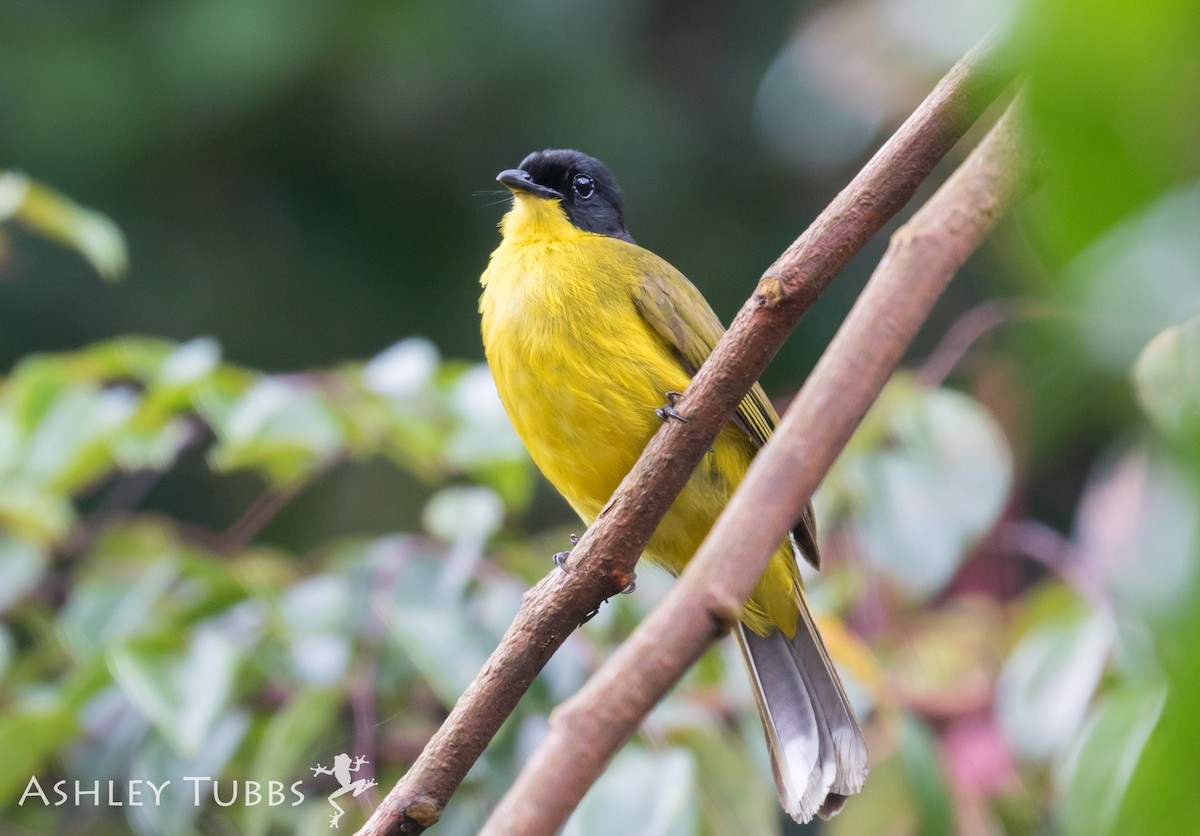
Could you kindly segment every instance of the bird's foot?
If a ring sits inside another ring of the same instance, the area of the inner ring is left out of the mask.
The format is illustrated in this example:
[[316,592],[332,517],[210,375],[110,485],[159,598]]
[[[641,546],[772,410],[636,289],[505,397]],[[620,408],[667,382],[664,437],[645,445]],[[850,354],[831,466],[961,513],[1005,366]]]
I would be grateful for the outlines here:
[[655,410],[655,414],[664,422],[673,419],[686,423],[688,419],[676,411],[675,406],[683,395],[679,392],[675,391],[669,391],[665,393],[668,402]]
[[[564,572],[569,572],[566,562],[572,550],[567,550],[554,553],[552,559],[557,568]],[[573,548],[580,541],[578,536],[573,533],[569,536]]]
[[[602,605],[610,600],[606,598],[595,609],[585,614],[580,623],[581,625],[588,622],[598,614]],[[636,574],[634,574],[627,585],[619,594],[632,594],[636,589]]]

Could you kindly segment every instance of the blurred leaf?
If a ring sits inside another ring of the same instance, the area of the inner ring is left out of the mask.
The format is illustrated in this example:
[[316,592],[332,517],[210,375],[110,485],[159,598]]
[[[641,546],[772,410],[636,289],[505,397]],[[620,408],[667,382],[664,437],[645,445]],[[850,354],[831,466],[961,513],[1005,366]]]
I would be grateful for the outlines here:
[[934,735],[914,717],[903,717],[900,722],[900,757],[905,782],[908,787],[920,823],[919,832],[928,836],[950,835],[955,832],[954,802],[939,760]]
[[891,836],[908,836],[922,833],[904,772],[905,765],[900,757],[891,757],[881,761],[872,760],[871,771],[861,794],[850,801],[836,817],[821,826],[821,832],[834,836],[862,836],[866,834],[887,834]]
[[[6,808],[24,792],[32,776],[43,772],[42,766],[50,756],[71,741],[77,731],[74,711],[60,704],[51,701],[48,705],[8,708],[0,717],[0,744],[6,754],[0,761],[0,808]],[[43,784],[43,790],[50,791]]]
[[1113,625],[1104,613],[1078,605],[1032,627],[1018,642],[1002,670],[996,693],[996,711],[1001,725],[1018,756],[1034,760],[1043,760],[1062,750],[1080,726],[1111,652],[1114,635]]
[[1004,614],[998,603],[984,596],[964,596],[951,599],[936,609],[915,616],[901,628],[897,647],[891,655],[890,680],[899,698],[926,716],[941,719],[954,718],[963,714],[986,710],[991,700],[1002,650]]
[[1138,395],[1144,409],[1160,431],[1169,436],[1184,439],[1200,437],[1200,317],[1195,317],[1182,325],[1162,331],[1146,345],[1139,357],[1133,373]]
[[[64,354],[35,357],[33,362],[40,361],[73,380],[107,380],[130,378],[141,381],[149,381],[156,375],[163,362],[176,347],[168,340],[143,336],[123,336],[113,339],[96,342],[77,351]],[[28,359],[20,368],[25,369]]]
[[[1106,452],[1094,469],[1078,505],[1075,536],[1079,555],[1076,577],[1143,619],[1160,621],[1175,608],[1183,604],[1196,571],[1196,549],[1200,541],[1200,495],[1173,461],[1153,448],[1143,446]],[[1145,571],[1149,561],[1154,571]]]
[[8,673],[14,657],[14,641],[11,633],[3,623],[0,623],[0,684],[4,681]]
[[101,475],[112,463],[106,440],[131,416],[135,408],[135,396],[131,391],[119,389],[100,390],[90,387],[73,387],[62,391],[41,417],[36,430],[27,440],[21,475],[56,492],[69,494]]
[[444,606],[414,604],[393,609],[389,618],[389,627],[400,647],[410,659],[445,706],[452,706],[471,682],[495,647],[489,636],[483,635],[475,624],[461,611]]
[[[146,804],[139,807],[129,806],[125,812],[140,834],[147,836],[193,836],[197,831],[191,822],[207,808],[213,809],[213,782],[203,777],[218,777],[227,772],[231,760],[245,737],[249,723],[246,713],[239,708],[230,708],[220,716],[196,751],[184,756],[165,738],[153,733],[145,736],[135,756],[129,764],[129,776],[156,776],[159,782],[170,777],[173,784],[162,792],[162,805]],[[232,781],[222,780],[222,799],[228,801],[233,788]],[[197,781],[186,781],[188,776],[202,779]]]
[[[1062,280],[1082,309],[1076,318],[1091,355],[1108,371],[1124,376],[1148,341],[1164,329],[1200,314],[1200,241],[1193,232],[1200,224],[1200,184],[1170,190],[1155,202],[1126,217],[1091,244],[1064,268]],[[1174,351],[1182,350],[1185,354],[1161,358],[1158,374],[1187,375],[1186,353],[1192,345],[1183,334],[1183,341]],[[1177,402],[1196,390],[1195,380],[1177,377],[1173,381],[1185,386],[1185,391],[1171,398]]]
[[[284,707],[270,717],[248,774],[264,780],[282,780],[316,764],[307,762],[314,750],[314,744],[326,734],[341,702],[341,694],[334,690],[307,689],[295,694]],[[266,804],[248,808],[244,821],[244,833],[248,836],[264,836],[269,830],[273,811]]]
[[72,653],[85,658],[101,653],[111,644],[153,629],[157,622],[152,613],[155,606],[178,576],[179,568],[175,561],[166,558],[149,560],[95,560],[86,578],[77,584],[59,616],[60,625],[67,645]]
[[193,757],[199,752],[219,720],[232,692],[235,671],[241,660],[238,650],[230,640],[215,630],[201,629],[193,635],[186,651],[182,654],[143,642],[110,651],[109,666],[114,676],[130,699],[183,757]]
[[672,743],[686,747],[691,753],[695,762],[701,812],[699,833],[709,836],[741,836],[746,833],[767,836],[779,833],[779,806],[771,785],[762,775],[749,757],[744,746],[735,738],[717,730],[694,725],[672,729],[668,735]]
[[349,666],[351,650],[347,634],[351,617],[350,606],[350,589],[344,578],[331,574],[323,574],[304,579],[287,590],[281,603],[282,609],[289,626],[288,639],[290,660],[296,675],[303,682],[313,686],[324,687],[334,685],[343,679]]
[[36,232],[73,248],[86,258],[103,278],[110,281],[117,280],[126,272],[128,260],[124,238],[115,224],[105,216],[80,206],[64,195],[30,179],[23,174],[9,171],[0,174],[0,223],[14,218]]
[[[1162,833],[1191,832],[1200,817],[1200,798],[1197,794],[1195,776],[1196,742],[1200,737],[1200,713],[1196,709],[1196,694],[1200,692],[1200,585],[1194,577],[1188,597],[1189,605],[1177,609],[1156,626],[1156,646],[1167,677],[1166,697],[1157,723],[1150,734],[1128,787],[1112,832],[1119,833]],[[1132,736],[1127,738],[1123,754],[1130,755]],[[1198,462],[1193,459],[1191,472],[1195,475]]]
[[1092,712],[1073,746],[1060,765],[1058,779],[1062,796],[1060,814],[1064,836],[1099,836],[1113,831],[1113,825],[1127,787],[1147,742],[1161,714],[1165,698],[1165,688],[1126,687],[1103,696]]
[[0,534],[0,578],[3,578],[3,584],[0,588],[0,614],[2,614],[37,585],[43,574],[47,564],[47,555],[40,549],[28,542]]
[[528,502],[533,484],[533,475],[528,463],[528,456],[509,420],[497,393],[490,373],[485,366],[479,365],[469,369],[456,379],[449,394],[451,407],[459,422],[446,444],[445,455],[453,466],[471,474],[498,492],[513,508],[522,508]]
[[409,338],[396,343],[369,361],[362,369],[362,376],[365,384],[370,390],[382,396],[400,401],[430,397],[436,371],[440,363],[440,355],[435,345],[424,338]]
[[265,379],[258,382],[236,401],[216,429],[219,441],[209,455],[215,469],[223,471],[245,468],[259,469],[274,483],[289,483],[328,465],[341,448],[344,436],[336,417],[318,390],[310,386],[276,379]]
[[883,691],[884,677],[875,652],[863,639],[849,629],[844,621],[831,615],[815,614],[816,621],[829,653],[837,668],[856,712],[861,716],[868,714],[879,700]]
[[615,756],[602,775],[587,793],[563,829],[562,836],[589,836],[614,833],[636,833],[642,836],[690,836],[698,831],[696,774],[693,762],[685,750],[672,748],[661,752],[652,752],[634,745],[627,745]]
[[16,537],[47,545],[59,542],[67,535],[75,519],[74,509],[66,498],[49,494],[32,488],[10,484],[0,487],[0,525]]
[[965,554],[993,524],[1003,508],[1011,480],[1011,461],[1006,444],[995,422],[969,397],[947,390],[924,391],[906,377],[898,376],[890,383],[864,423],[867,433],[877,432],[880,421],[886,426],[880,445],[868,447],[857,446],[837,463],[836,475],[829,481],[843,484],[849,499],[851,520],[871,561],[911,595],[923,598],[935,594],[949,581]]
[[481,544],[498,531],[503,521],[504,507],[498,496],[488,488],[451,486],[436,493],[426,505],[422,515],[423,524],[430,533],[447,542],[464,539]]
[[220,344],[214,339],[208,337],[195,339],[176,348],[165,358],[157,372],[154,382],[159,385],[178,387],[194,383],[207,377],[217,369],[221,356]]
[[1200,87],[1194,56],[1200,53],[1200,8],[1190,0],[1159,0],[1147,3],[1095,3],[1082,0],[1025,3],[1025,29],[1012,41],[1030,60],[1029,103],[1039,139],[1047,155],[1046,168],[1055,174],[1046,182],[1046,210],[1039,219],[1060,252],[1074,250],[1112,222],[1181,178],[1198,171],[1195,137],[1200,129],[1200,116],[1194,106]]

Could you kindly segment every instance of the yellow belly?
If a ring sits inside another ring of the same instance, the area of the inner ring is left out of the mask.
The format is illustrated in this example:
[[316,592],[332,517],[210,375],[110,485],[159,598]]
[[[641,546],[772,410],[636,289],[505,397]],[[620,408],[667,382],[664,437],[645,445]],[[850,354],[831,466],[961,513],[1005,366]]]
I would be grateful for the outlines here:
[[[655,409],[666,402],[666,392],[685,390],[691,376],[632,304],[638,276],[622,274],[620,248],[630,245],[601,236],[585,235],[565,243],[504,244],[492,255],[481,300],[485,351],[504,407],[537,466],[587,524],[591,525],[660,425]],[[724,428],[649,541],[645,556],[677,575],[695,551],[741,479],[755,450],[743,430],[731,423]],[[794,634],[797,612],[794,562],[784,543],[744,612],[746,624],[761,633],[775,625]]]

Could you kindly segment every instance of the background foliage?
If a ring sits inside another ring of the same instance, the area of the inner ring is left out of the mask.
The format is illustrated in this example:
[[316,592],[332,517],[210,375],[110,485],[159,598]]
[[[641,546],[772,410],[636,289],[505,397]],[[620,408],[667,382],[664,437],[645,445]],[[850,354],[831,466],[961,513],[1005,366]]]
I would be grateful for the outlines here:
[[[726,320],[766,266],[978,34],[997,26],[1024,67],[1046,172],[1044,185],[959,279],[817,497],[828,568],[809,582],[833,650],[864,717],[874,766],[865,794],[817,833],[1186,832],[1200,816],[1188,778],[1200,727],[1187,696],[1200,688],[1200,601],[1194,569],[1200,541],[1200,250],[1198,11],[1184,0],[1128,4],[848,0],[831,4],[509,3],[22,1],[0,7],[0,164],[29,172],[0,175],[0,730],[0,830],[17,833],[327,832],[326,784],[308,771],[342,752],[366,755],[384,787],[404,771],[507,625],[521,595],[577,526],[532,470],[480,365],[475,284],[505,204],[491,178],[534,147],[579,146],[609,161],[624,185],[634,235],[692,276]],[[749,694],[736,654],[721,646],[657,710],[572,818],[568,833],[722,834],[800,832],[780,819]],[[573,691],[657,600],[670,580],[645,568],[635,595],[616,598],[563,647],[446,812],[442,832],[473,833],[544,728],[547,710]],[[303,780],[308,802],[293,806],[193,804],[190,792],[164,794],[163,806],[48,807],[18,800],[33,774],[43,782],[213,775],[227,800],[233,781]],[[882,237],[832,287],[767,373],[767,390],[784,395],[800,383],[881,252]],[[342,823],[358,826],[371,796]]]

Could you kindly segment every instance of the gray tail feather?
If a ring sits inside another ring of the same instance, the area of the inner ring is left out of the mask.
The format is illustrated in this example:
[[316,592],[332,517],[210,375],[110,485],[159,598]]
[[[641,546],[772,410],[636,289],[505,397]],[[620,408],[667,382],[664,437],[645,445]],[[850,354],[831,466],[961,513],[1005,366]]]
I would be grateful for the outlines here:
[[809,821],[815,814],[827,819],[840,810],[847,796],[860,792],[868,770],[867,752],[858,724],[801,593],[801,619],[794,640],[777,631],[762,637],[740,624],[735,636],[749,668],[766,735],[780,800],[788,814],[801,823]]

